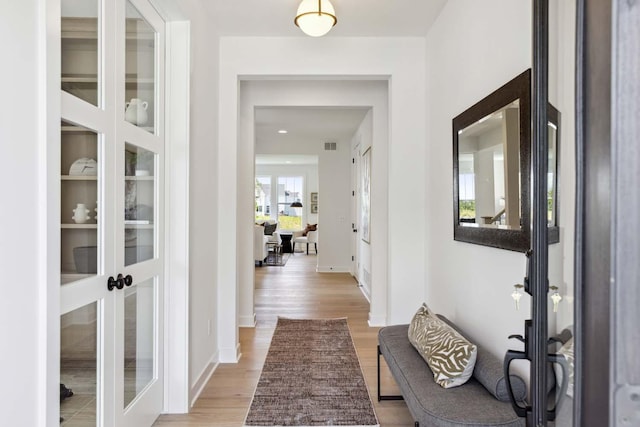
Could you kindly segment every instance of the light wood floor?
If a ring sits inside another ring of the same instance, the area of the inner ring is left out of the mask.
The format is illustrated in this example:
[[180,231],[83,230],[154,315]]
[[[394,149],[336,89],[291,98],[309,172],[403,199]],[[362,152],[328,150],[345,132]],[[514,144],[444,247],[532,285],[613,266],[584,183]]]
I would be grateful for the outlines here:
[[[216,370],[189,414],[185,415],[162,415],[154,425],[160,427],[202,427],[206,426],[227,427],[238,427],[243,425],[266,355],[278,316],[297,318],[324,318],[347,317],[350,329],[373,404],[381,426],[414,426],[413,420],[404,401],[389,401],[377,402],[376,367],[377,328],[370,328],[367,323],[369,306],[352,275],[339,273],[315,273],[316,256],[296,253],[290,257],[285,267],[256,267],[256,289],[255,300],[257,320],[257,328],[241,328],[240,335],[242,357],[238,364],[221,364]],[[397,394],[397,389],[385,366],[383,370],[383,394]]]

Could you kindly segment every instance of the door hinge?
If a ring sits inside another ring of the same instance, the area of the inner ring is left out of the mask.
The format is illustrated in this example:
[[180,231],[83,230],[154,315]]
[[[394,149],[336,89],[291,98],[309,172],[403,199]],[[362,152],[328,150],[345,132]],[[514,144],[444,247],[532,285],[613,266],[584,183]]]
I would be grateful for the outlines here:
[[355,164],[355,158],[352,158],[352,164]]
[[352,258],[352,261],[355,261],[355,256],[350,257]]
[[352,190],[352,196],[355,196],[355,192],[356,191]]

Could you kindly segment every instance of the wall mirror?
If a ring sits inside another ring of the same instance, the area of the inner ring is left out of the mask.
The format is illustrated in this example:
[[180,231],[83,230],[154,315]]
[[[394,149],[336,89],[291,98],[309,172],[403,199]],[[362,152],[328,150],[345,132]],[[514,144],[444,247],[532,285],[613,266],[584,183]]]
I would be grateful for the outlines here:
[[[531,121],[530,108],[530,91],[531,83],[530,70],[527,70],[453,119],[454,220],[454,240],[525,252],[530,246],[531,237],[530,184]],[[549,105],[549,142],[548,209],[546,213],[549,226],[549,242],[554,243],[559,241],[557,222],[558,201],[557,192],[558,175],[557,170],[558,158],[559,112]]]

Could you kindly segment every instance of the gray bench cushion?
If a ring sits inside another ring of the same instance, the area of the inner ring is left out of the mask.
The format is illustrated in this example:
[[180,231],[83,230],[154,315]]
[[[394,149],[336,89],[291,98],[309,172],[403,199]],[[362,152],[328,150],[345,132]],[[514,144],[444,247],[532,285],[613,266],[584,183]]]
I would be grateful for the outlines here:
[[[502,361],[498,359],[488,351],[482,347],[478,345],[476,362],[473,375],[486,389],[498,399],[505,402],[509,402],[508,388],[504,377],[504,373]],[[513,392],[517,401],[523,401],[526,396],[526,385],[520,377],[512,375],[510,377]],[[473,342],[462,330],[442,315],[437,316],[447,323],[470,341]]]
[[414,419],[419,422],[421,427],[497,426],[520,427],[524,426],[524,421],[516,416],[509,403],[499,401],[491,394],[473,376],[464,386],[448,389],[444,389],[434,382],[432,373],[425,362],[410,343],[407,336],[408,325],[397,325],[383,328],[379,333],[380,349],[400,389]]

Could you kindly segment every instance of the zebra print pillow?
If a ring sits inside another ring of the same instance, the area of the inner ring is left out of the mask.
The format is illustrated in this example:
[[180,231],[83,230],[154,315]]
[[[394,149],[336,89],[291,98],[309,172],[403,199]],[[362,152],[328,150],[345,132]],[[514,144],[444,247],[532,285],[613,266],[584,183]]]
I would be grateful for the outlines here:
[[414,316],[408,330],[409,340],[427,363],[433,373],[435,381],[444,388],[449,388],[459,386],[465,383],[472,375],[477,355],[477,347],[440,319],[424,304],[423,304]]

